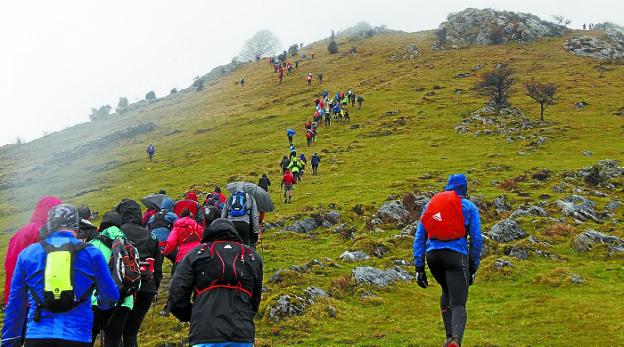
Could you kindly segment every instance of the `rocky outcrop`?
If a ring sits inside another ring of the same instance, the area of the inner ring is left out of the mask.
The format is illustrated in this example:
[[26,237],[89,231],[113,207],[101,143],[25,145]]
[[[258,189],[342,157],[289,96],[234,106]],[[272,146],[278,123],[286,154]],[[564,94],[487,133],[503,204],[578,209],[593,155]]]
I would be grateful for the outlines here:
[[307,233],[315,229],[321,225],[318,222],[315,218],[304,218],[306,219],[299,220],[294,223],[291,225],[285,228],[286,231],[290,231],[298,233]]
[[532,216],[544,217],[548,216],[548,214],[546,210],[539,206],[531,206],[529,207],[522,207],[514,211],[510,216],[510,218],[514,219],[519,217]]
[[339,259],[343,261],[352,262],[367,260],[370,258],[369,255],[362,251],[355,251],[349,252],[351,251],[346,251],[341,255],[340,255]]
[[578,235],[572,243],[572,247],[577,251],[582,253],[590,251],[594,245],[599,244],[605,244],[610,252],[624,252],[624,240],[618,237],[612,235],[608,235],[597,231],[592,230],[588,230]]
[[385,287],[396,281],[410,281],[414,279],[414,276],[413,276],[399,266],[386,270],[366,266],[364,267],[357,267],[353,269],[352,274],[357,284],[370,284]]
[[405,208],[401,202],[397,200],[395,200],[382,204],[378,211],[373,215],[373,217],[369,223],[369,227],[378,225],[387,224],[401,225],[406,223],[410,215],[409,211]]
[[515,221],[511,219],[506,219],[498,223],[493,226],[488,235],[494,240],[498,242],[508,242],[524,238],[528,235],[522,230],[519,224]]
[[531,14],[485,9],[468,8],[460,12],[450,14],[446,21],[439,26],[438,34],[439,42],[459,46],[464,46],[474,44],[484,45],[505,43],[511,41],[530,41],[540,38],[561,36],[565,28],[550,22],[543,21],[538,17]]
[[585,183],[596,186],[599,186],[609,182],[609,180],[617,178],[624,176],[624,167],[619,167],[620,163],[616,160],[606,159],[600,161],[595,165],[581,169],[579,173]]
[[267,305],[268,316],[272,321],[277,322],[282,320],[287,317],[300,315],[304,313],[307,307],[315,303],[318,298],[322,298],[328,296],[324,290],[320,288],[311,286],[305,289],[302,295],[281,295],[274,304]]
[[591,220],[597,222],[601,222],[601,219],[595,210],[595,203],[588,199],[581,196],[576,195],[572,195],[563,200],[557,200],[556,205],[560,208],[563,215],[571,217],[581,222],[586,222],[584,221]]
[[565,49],[572,54],[602,60],[615,60],[624,58],[624,28],[612,23],[602,23],[594,26],[595,30],[604,30],[604,34],[599,37],[582,36],[571,38],[564,43]]

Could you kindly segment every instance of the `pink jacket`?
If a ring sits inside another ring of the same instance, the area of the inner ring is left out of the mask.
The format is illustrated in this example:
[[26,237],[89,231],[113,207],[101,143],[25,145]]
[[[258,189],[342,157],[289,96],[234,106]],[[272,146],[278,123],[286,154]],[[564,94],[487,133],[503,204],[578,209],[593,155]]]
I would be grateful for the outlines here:
[[184,217],[176,221],[172,230],[167,239],[165,248],[162,254],[167,255],[173,252],[177,247],[178,251],[176,257],[176,263],[181,262],[185,255],[200,244],[203,236],[203,228],[193,219],[189,217]]
[[60,199],[50,196],[44,196],[39,200],[28,224],[21,227],[11,238],[8,244],[5,262],[5,275],[4,304],[8,304],[8,298],[12,279],[18,256],[20,252],[32,244],[37,243],[40,239],[39,234],[40,228],[44,226],[47,222],[48,216],[48,212],[53,206],[63,203]]

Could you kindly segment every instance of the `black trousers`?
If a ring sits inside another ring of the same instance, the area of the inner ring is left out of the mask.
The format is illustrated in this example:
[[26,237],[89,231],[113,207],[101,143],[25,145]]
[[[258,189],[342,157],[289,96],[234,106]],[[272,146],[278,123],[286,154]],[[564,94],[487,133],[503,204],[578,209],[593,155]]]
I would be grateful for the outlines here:
[[90,347],[91,343],[72,341],[60,339],[26,339],[24,346],[27,347]]
[[98,335],[103,329],[104,335],[104,345],[100,347],[119,347],[122,340],[123,333],[130,313],[130,308],[119,306],[107,311],[103,311],[93,305],[94,322],[92,332],[92,340],[95,344]]
[[442,292],[440,300],[440,306],[443,320],[446,332],[447,338],[454,337],[459,339],[460,343],[463,338],[464,331],[467,319],[466,306],[468,296],[469,278],[469,264],[467,256],[455,251],[445,249],[441,250],[430,251],[426,255],[427,263],[435,280],[439,283],[442,288]]
[[155,294],[156,293],[148,293],[139,291],[136,295],[133,308],[130,312],[127,320],[126,327],[123,333],[123,347],[137,347],[138,343],[137,336],[142,323],[145,316],[148,312]]
[[251,235],[250,224],[246,222],[242,221],[232,221],[236,229],[236,230],[241,238],[243,244],[248,245],[252,243],[250,237],[251,239]]

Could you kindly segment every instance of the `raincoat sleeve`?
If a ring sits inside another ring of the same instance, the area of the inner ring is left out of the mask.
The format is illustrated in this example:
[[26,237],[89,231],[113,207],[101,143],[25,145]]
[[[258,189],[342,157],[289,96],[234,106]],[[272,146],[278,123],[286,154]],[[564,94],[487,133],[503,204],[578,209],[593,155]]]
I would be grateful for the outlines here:
[[94,252],[90,252],[91,256],[91,265],[93,268],[93,273],[96,274],[95,279],[95,284],[97,291],[97,299],[98,307],[102,310],[107,310],[113,307],[119,301],[119,291],[110,273],[109,267],[101,251],[94,249]]
[[174,251],[178,245],[177,244],[178,241],[179,227],[174,227],[171,231],[167,238],[166,245],[162,253],[162,254],[167,255]]
[[419,222],[415,235],[413,248],[414,258],[414,264],[416,269],[420,270],[424,270],[425,266],[425,258],[426,248],[427,236],[423,223]]
[[155,283],[156,290],[158,290],[163,277],[162,269],[163,257],[160,251],[159,240],[152,235],[150,248],[152,249],[152,254],[154,254],[154,273],[153,275]]
[[483,243],[481,232],[480,215],[478,208],[473,204],[472,204],[469,215],[470,215],[470,219],[468,223],[469,241],[469,248],[470,272],[475,274],[480,264],[480,259]]
[[259,215],[256,202],[255,199],[251,198],[250,201],[251,204],[250,209],[251,217],[251,221],[253,228],[253,235],[251,235],[251,237],[253,241],[257,241],[260,232]]
[[252,308],[257,314],[261,301],[262,290],[263,276],[263,262],[261,257],[256,253],[256,260],[253,275],[254,273],[254,286],[253,295],[251,300]]
[[169,291],[170,312],[182,322],[189,322],[191,318],[192,307],[191,300],[191,296],[193,291],[194,279],[192,265],[190,259],[191,257],[185,257],[178,265],[174,274]]
[[25,275],[22,269],[21,258],[18,258],[11,282],[8,305],[7,305],[4,316],[4,325],[2,329],[2,347],[16,347],[21,346],[24,333],[25,322],[28,308],[27,295],[27,289],[25,283]]

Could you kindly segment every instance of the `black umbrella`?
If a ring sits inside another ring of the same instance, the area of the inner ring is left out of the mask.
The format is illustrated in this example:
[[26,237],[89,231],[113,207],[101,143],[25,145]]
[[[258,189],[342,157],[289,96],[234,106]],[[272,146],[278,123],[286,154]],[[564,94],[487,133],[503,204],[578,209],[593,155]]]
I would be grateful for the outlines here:
[[163,194],[156,193],[148,195],[142,198],[141,201],[148,209],[156,210],[160,210],[162,202],[167,196],[168,195]]
[[272,200],[268,192],[254,184],[249,182],[233,182],[226,185],[226,189],[232,194],[239,190],[247,193],[253,196],[256,202],[257,207],[260,212],[274,212],[274,205]]

